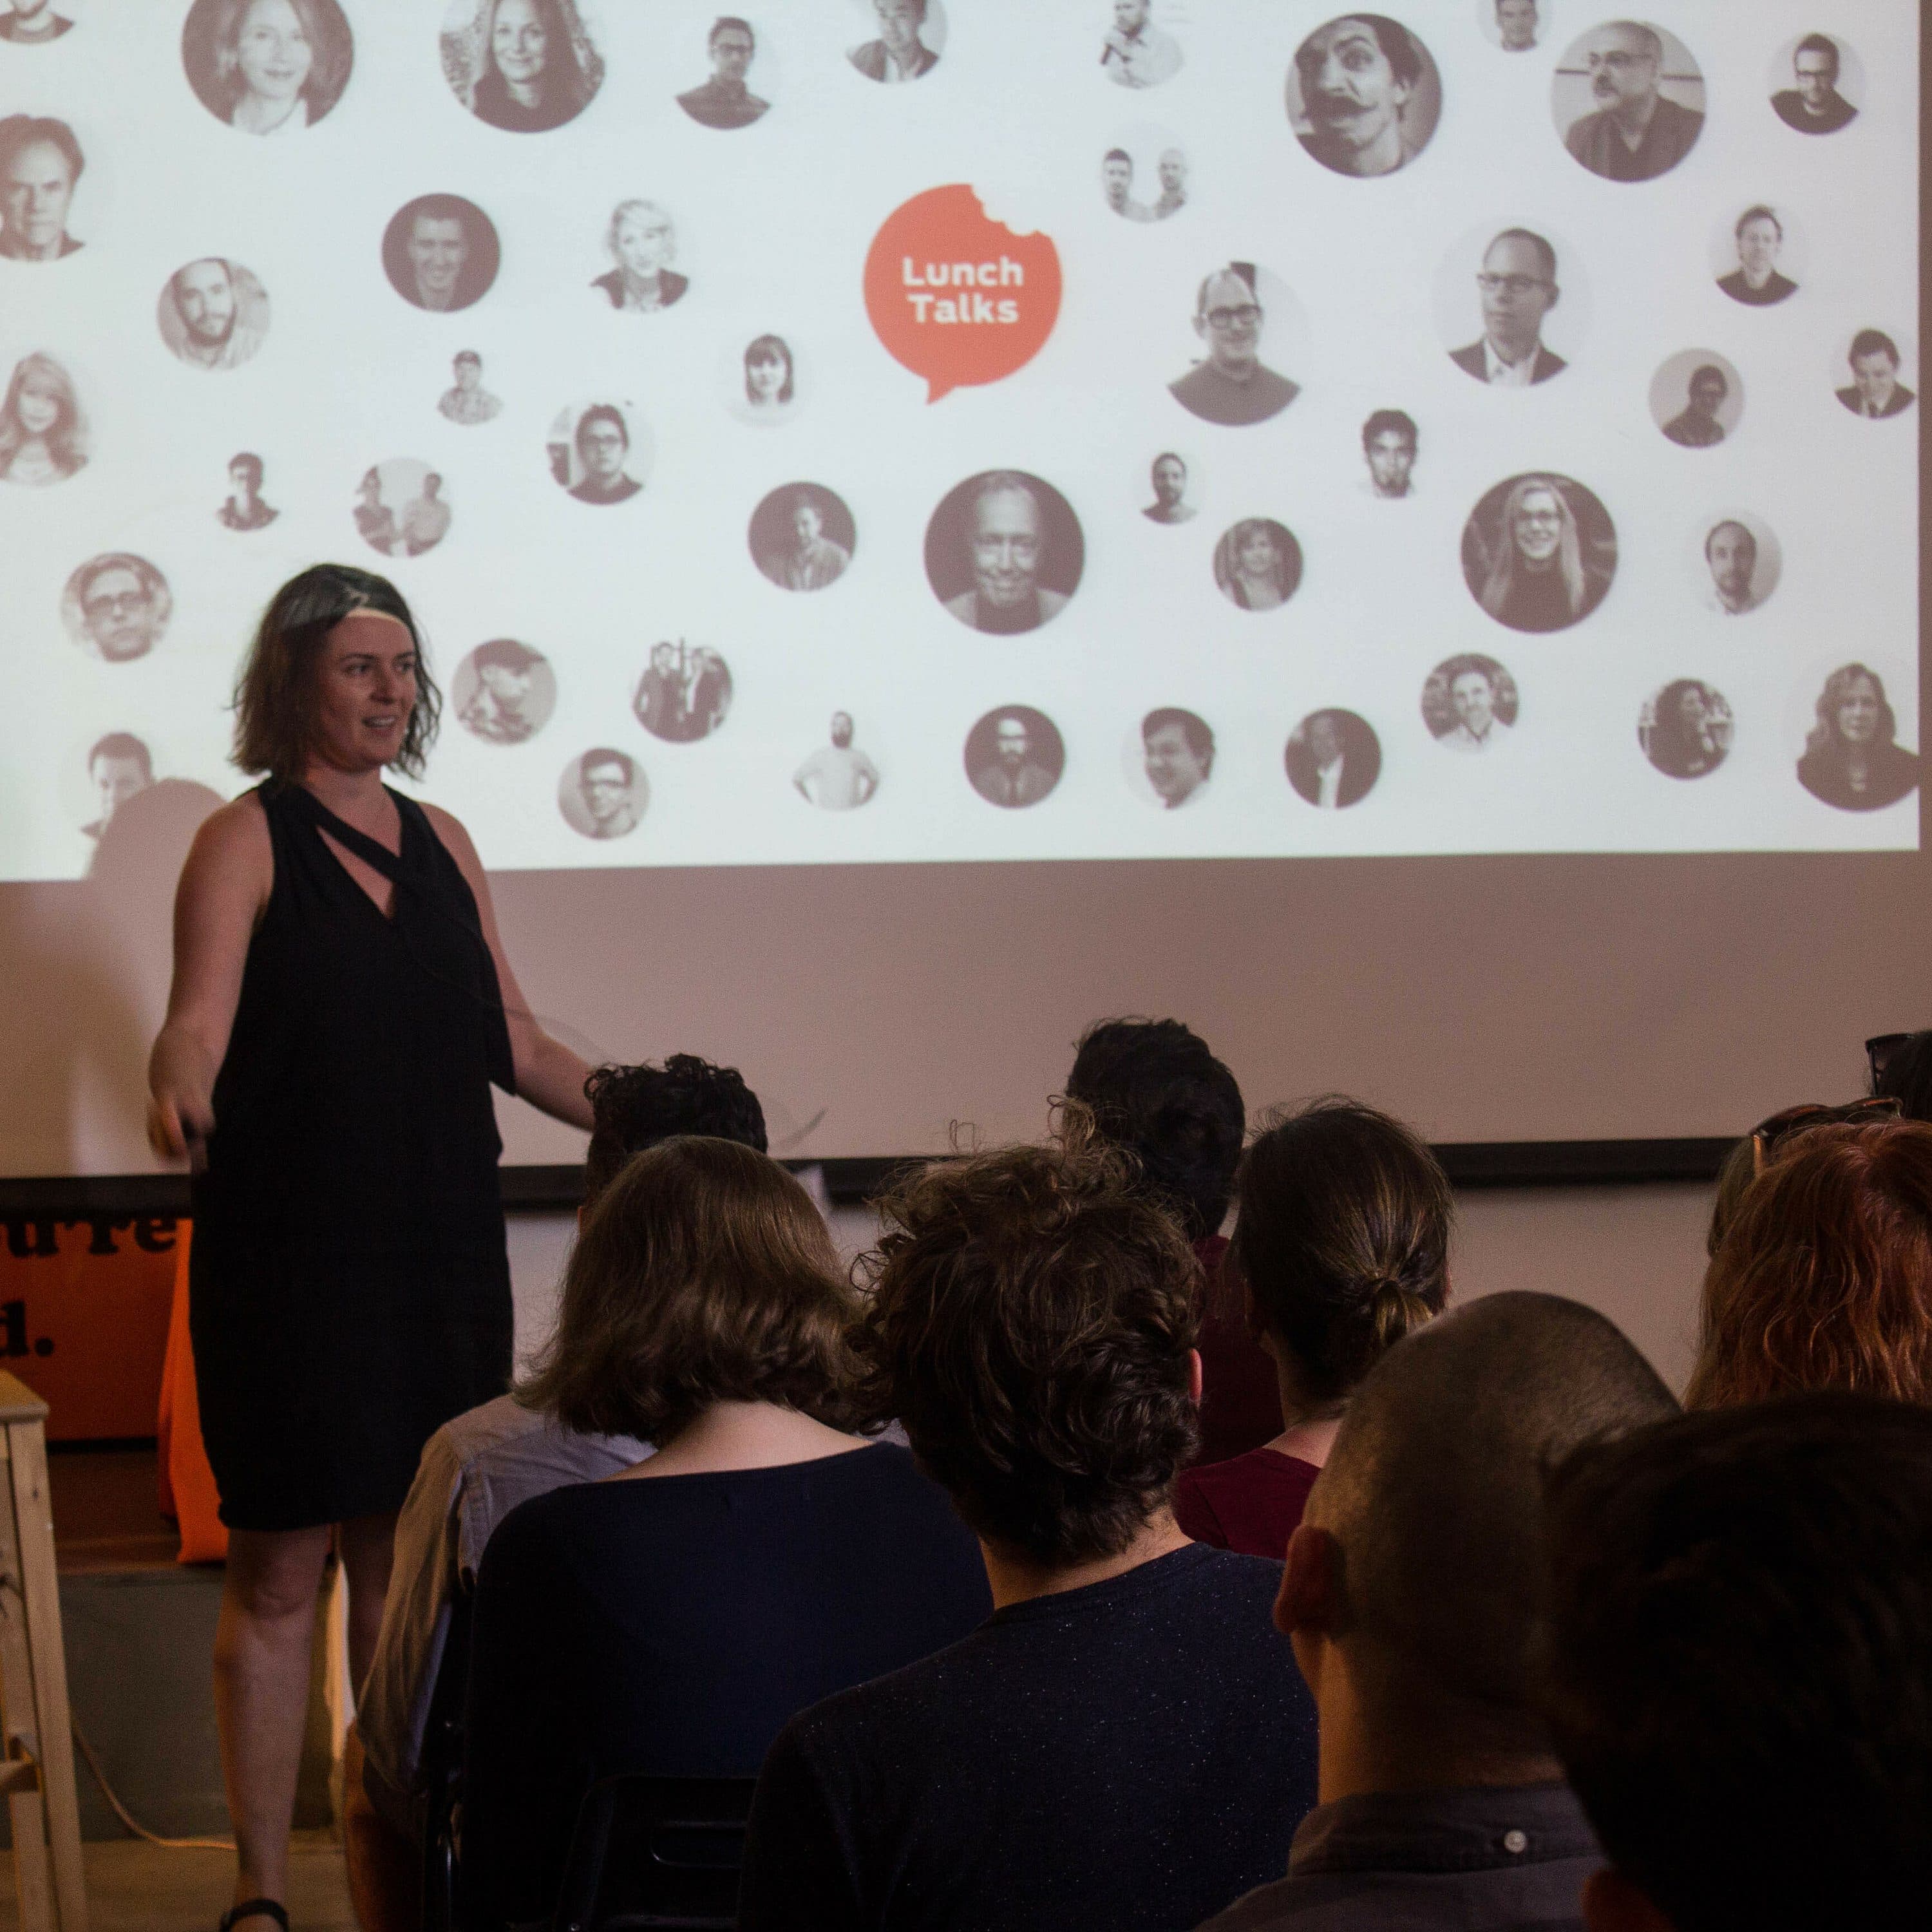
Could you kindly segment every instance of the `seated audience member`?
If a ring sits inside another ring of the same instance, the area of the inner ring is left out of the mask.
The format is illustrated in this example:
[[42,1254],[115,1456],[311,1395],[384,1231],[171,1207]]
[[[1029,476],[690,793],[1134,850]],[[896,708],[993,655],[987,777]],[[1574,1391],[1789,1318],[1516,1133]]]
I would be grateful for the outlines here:
[[1672,1420],[1574,1454],[1554,1472],[1546,1508],[1550,1627],[1544,1694],[1555,1746],[1610,1862],[1586,1886],[1583,1920],[1592,1932],[1840,1932],[1923,1926],[1932,1895],[1932,1420],[1923,1408],[1832,1392]]
[[1553,1755],[1534,1696],[1543,1483],[1550,1461],[1589,1439],[1675,1415],[1677,1405],[1652,1369],[1610,1322],[1580,1304],[1542,1294],[1503,1294],[1476,1302],[1398,1345],[1366,1378],[1351,1405],[1289,1551],[1276,1620],[1289,1637],[1320,1714],[1320,1804],[1297,1832],[1286,1875],[1210,1922],[1213,1932],[1352,1932],[1355,1930],[1580,1932],[1582,1880],[1600,1862],[1591,1830]]
[[1684,1399],[1690,1409],[1731,1407],[1810,1390],[1834,1389],[1932,1403],[1932,1125],[1892,1118],[1802,1126],[1774,1145],[1738,1205],[1704,1278],[1699,1353]]
[[1905,1118],[1932,1121],[1932,1031],[1919,1031],[1883,1041],[1885,1052],[1871,1083],[1874,1097],[1895,1099]]
[[898,1416],[916,1454],[979,1538],[997,1609],[985,1626],[947,1651],[810,1709],[786,1726],[766,1761],[752,1810],[740,1906],[741,1932],[1173,1932],[1280,1869],[1294,1828],[1313,1799],[1314,1715],[1305,1685],[1268,1622],[1281,1565],[1191,1544],[1175,1526],[1168,1499],[1195,1437],[1196,1263],[1178,1226],[1072,1104],[1058,1146],[1010,1148],[925,1167],[888,1197],[859,1341],[872,1412]]
[[1246,1127],[1244,1104],[1234,1075],[1200,1037],[1180,1021],[1125,1018],[1098,1022],[1082,1036],[1067,1082],[1067,1095],[1089,1108],[1103,1138],[1133,1155],[1146,1190],[1159,1196],[1178,1217],[1203,1268],[1196,1345],[1202,1358],[1203,1385],[1195,1460],[1215,1462],[1272,1439],[1282,1427],[1274,1362],[1262,1351],[1248,1324],[1238,1288],[1222,1268],[1228,1244],[1219,1232],[1226,1216]]
[[556,1331],[521,1399],[580,1433],[629,1436],[656,1444],[656,1455],[604,1480],[551,1490],[512,1511],[484,1550],[476,1592],[464,1754],[463,1886],[471,1916],[482,1927],[549,1922],[581,1798],[592,1781],[620,1773],[750,1778],[784,1721],[805,1707],[954,1643],[985,1618],[990,1598],[972,1538],[905,1450],[845,1432],[853,1406],[850,1327],[856,1310],[823,1220],[802,1186],[765,1155],[722,1139],[680,1136],[634,1156],[587,1216],[565,1276]]
[[1448,1296],[1448,1250],[1454,1208],[1448,1180],[1427,1148],[1402,1124],[1359,1102],[1327,1098],[1276,1120],[1247,1150],[1236,1182],[1239,1208],[1227,1273],[1245,1288],[1249,1320],[1276,1370],[1284,1430],[1264,1444],[1230,1460],[1198,1466],[1184,1474],[1176,1494],[1177,1520],[1196,1540],[1279,1559],[1332,1444],[1352,1390],[1388,1348],[1441,1312]]
[[[380,1817],[412,1839],[421,1838],[430,1769],[422,1756],[430,1703],[458,1606],[466,1610],[484,1547],[502,1520],[520,1503],[568,1484],[588,1482],[633,1466],[651,1450],[628,1434],[581,1433],[507,1394],[448,1422],[430,1438],[398,1521],[390,1587],[370,1678],[358,1701],[357,1724],[365,1756],[364,1785]],[[584,1160],[586,1214],[632,1155],[675,1134],[696,1134],[740,1142],[763,1152],[767,1142],[761,1106],[737,1071],[678,1054],[662,1066],[602,1066],[586,1085],[595,1119]]]

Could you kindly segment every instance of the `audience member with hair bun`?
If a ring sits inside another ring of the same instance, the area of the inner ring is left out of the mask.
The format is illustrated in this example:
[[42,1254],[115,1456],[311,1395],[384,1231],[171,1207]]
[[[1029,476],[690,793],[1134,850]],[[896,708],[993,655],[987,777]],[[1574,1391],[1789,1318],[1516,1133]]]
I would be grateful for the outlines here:
[[1280,1432],[1282,1420],[1275,1366],[1250,1331],[1238,1288],[1223,1272],[1227,1242],[1220,1232],[1228,1212],[1246,1124],[1244,1101],[1233,1073],[1191,1029],[1178,1021],[1124,1018],[1098,1022],[1082,1036],[1067,1082],[1067,1095],[1089,1108],[1102,1136],[1133,1156],[1143,1185],[1174,1212],[1203,1269],[1196,1346],[1202,1358],[1203,1388],[1196,1462],[1218,1462],[1259,1446]]
[[1798,1121],[1765,1153],[1762,1171],[1748,1186],[1717,1248],[1704,1281],[1699,1354],[1684,1398],[1689,1408],[1729,1407],[1817,1389],[1841,1390],[1932,1404],[1932,1125],[1894,1118],[1847,1123],[1828,1123],[1809,1127]]
[[1406,1126],[1375,1109],[1344,1097],[1328,1097],[1276,1120],[1248,1148],[1235,1184],[1239,1205],[1228,1271],[1245,1288],[1250,1323],[1276,1366],[1284,1430],[1269,1442],[1233,1460],[1190,1469],[1182,1478],[1176,1496],[1177,1520],[1195,1539],[1254,1555],[1280,1557],[1336,1436],[1354,1388],[1390,1346],[1442,1312],[1449,1294],[1448,1252],[1454,1208],[1448,1180],[1429,1150]]
[[925,1166],[886,1199],[858,1340],[869,1412],[898,1416],[915,1454],[979,1538],[996,1609],[989,1620],[949,1650],[819,1704],[786,1726],[765,1762],[751,1814],[737,1922],[748,1932],[1178,1932],[1284,1868],[1294,1828],[1313,1800],[1317,1742],[1309,1692],[1270,1620],[1282,1566],[1191,1543],[1174,1522],[1171,1486],[1193,1444],[1198,1367],[1192,1348],[1198,1266],[1179,1225],[1072,1102],[1057,1144],[1010,1147]]
[[491,1927],[550,1920],[581,1799],[593,1780],[618,1774],[748,1778],[793,1714],[855,1684],[886,1676],[964,1636],[988,1612],[987,1582],[970,1536],[905,1450],[848,1432],[857,1416],[850,1332],[858,1310],[823,1220],[802,1186],[763,1154],[724,1139],[680,1136],[633,1157],[589,1210],[566,1273],[556,1334],[518,1396],[572,1430],[649,1441],[657,1454],[602,1480],[557,1488],[513,1510],[489,1541],[478,1576],[465,1726],[463,1883],[472,1919]]

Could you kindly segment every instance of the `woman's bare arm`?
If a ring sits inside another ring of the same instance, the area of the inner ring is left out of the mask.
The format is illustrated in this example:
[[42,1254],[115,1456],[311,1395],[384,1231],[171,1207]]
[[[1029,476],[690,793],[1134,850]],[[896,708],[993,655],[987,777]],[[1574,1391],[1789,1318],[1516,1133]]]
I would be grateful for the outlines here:
[[494,962],[508,1028],[518,1096],[560,1121],[587,1130],[593,1125],[592,1111],[583,1088],[592,1070],[579,1056],[546,1033],[530,1012],[504,951],[496,924],[487,877],[472,842],[459,821],[444,810],[425,806],[434,826],[470,886]]
[[251,936],[273,886],[273,855],[265,814],[251,794],[220,808],[202,824],[193,843],[177,888],[174,918],[174,970],[166,1018],[150,1054],[148,1138],[156,1154],[201,1166],[202,1148],[214,1125],[212,1092],[228,1046]]

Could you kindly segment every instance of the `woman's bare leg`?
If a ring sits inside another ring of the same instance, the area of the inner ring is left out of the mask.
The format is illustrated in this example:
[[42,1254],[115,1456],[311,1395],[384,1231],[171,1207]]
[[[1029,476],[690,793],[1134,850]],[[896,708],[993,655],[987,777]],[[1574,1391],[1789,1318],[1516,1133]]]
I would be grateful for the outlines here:
[[358,1702],[372,1663],[392,1564],[394,1538],[398,1512],[389,1512],[346,1520],[338,1527],[338,1544],[348,1587],[347,1637],[350,1684]]
[[[319,1586],[330,1546],[331,1530],[322,1526],[286,1532],[232,1531],[213,1660],[214,1698],[227,1798],[238,1852],[235,1902],[260,1897],[286,1901],[290,1834],[307,1711],[312,1636]],[[263,1932],[272,1921],[241,1922],[253,1932]]]

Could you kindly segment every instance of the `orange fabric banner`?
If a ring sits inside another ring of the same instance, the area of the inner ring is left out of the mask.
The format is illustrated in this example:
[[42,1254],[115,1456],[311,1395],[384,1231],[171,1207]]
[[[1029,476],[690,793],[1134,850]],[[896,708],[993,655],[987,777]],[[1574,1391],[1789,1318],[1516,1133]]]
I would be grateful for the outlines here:
[[184,1564],[224,1561],[227,1552],[227,1533],[218,1516],[218,1494],[202,1437],[199,1419],[198,1396],[188,1323],[190,1222],[182,1221],[180,1228],[166,1351],[159,1396],[158,1426],[162,1512],[176,1519],[182,1541],[178,1561]]

